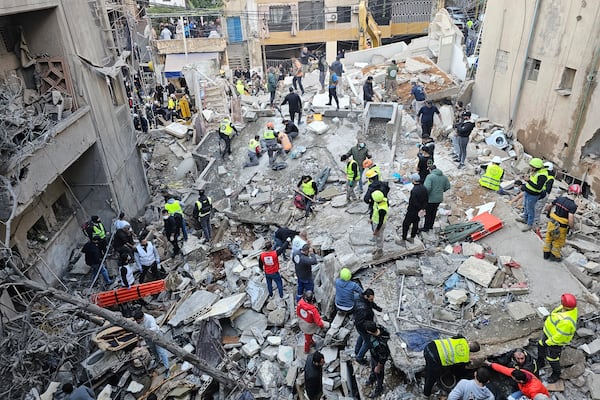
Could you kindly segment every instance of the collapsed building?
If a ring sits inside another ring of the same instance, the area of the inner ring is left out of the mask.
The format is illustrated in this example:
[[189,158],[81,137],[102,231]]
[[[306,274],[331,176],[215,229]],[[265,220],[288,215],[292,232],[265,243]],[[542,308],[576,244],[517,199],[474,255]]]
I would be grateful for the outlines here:
[[[263,275],[255,259],[278,226],[305,229],[321,259],[316,274],[316,293],[322,313],[333,323],[330,329],[321,333],[316,345],[326,356],[324,388],[327,398],[364,398],[363,379],[369,371],[350,360],[356,333],[351,319],[333,313],[333,282],[342,266],[350,268],[364,287],[374,287],[378,304],[384,309],[376,318],[394,333],[391,343],[394,368],[386,374],[386,398],[419,398],[423,358],[410,338],[420,328],[420,339],[460,333],[479,340],[483,346],[481,359],[524,346],[539,335],[544,309],[555,305],[562,290],[577,295],[582,317],[576,340],[564,354],[563,387],[554,387],[555,398],[599,398],[597,298],[600,251],[596,243],[597,205],[582,199],[576,235],[569,241],[564,266],[541,260],[541,243],[533,233],[522,234],[509,222],[515,214],[499,196],[478,186],[478,164],[488,162],[494,154],[502,157],[507,172],[505,190],[516,192],[509,184],[527,171],[528,156],[519,141],[502,131],[503,125],[482,114],[469,147],[468,169],[461,173],[450,160],[445,140],[454,117],[450,106],[441,106],[442,122],[436,130],[436,165],[450,177],[453,186],[442,206],[436,228],[438,232],[474,217],[476,205],[502,219],[503,228],[471,244],[471,236],[424,234],[407,248],[394,242],[411,186],[405,179],[414,169],[418,129],[408,108],[410,80],[415,78],[424,83],[431,97],[441,102],[455,95],[468,101],[468,86],[461,87],[439,57],[429,39],[348,54],[345,94],[341,99],[342,110],[335,111],[326,106],[327,95],[318,91],[317,72],[306,76],[305,112],[315,121],[302,126],[291,157],[285,157],[286,168],[279,171],[268,170],[264,156],[259,167],[243,169],[247,140],[261,133],[267,121],[274,121],[279,129],[286,112],[268,109],[268,96],[240,96],[239,114],[246,122],[241,135],[234,139],[234,156],[222,161],[218,136],[208,130],[196,135],[198,143],[188,140],[186,123],[182,131],[158,129],[138,138],[149,186],[138,209],[103,206],[107,221],[121,209],[137,217],[132,222],[137,233],[146,230],[161,249],[168,290],[146,300],[145,311],[157,317],[164,340],[186,350],[170,349],[174,366],[168,380],[150,368],[148,355],[134,354],[130,346],[137,341],[126,321],[108,318],[116,344],[101,340],[105,321],[81,315],[81,306],[62,306],[52,312],[33,303],[28,307],[33,321],[47,324],[31,334],[38,339],[32,352],[41,359],[56,357],[54,342],[40,345],[48,330],[66,329],[72,338],[85,344],[70,362],[52,366],[52,381],[36,379],[36,390],[59,394],[59,383],[75,378],[101,392],[100,398],[147,398],[151,393],[163,398],[189,399],[212,395],[227,398],[302,398],[303,336],[299,333],[292,296],[282,302],[268,298]],[[345,174],[339,158],[362,137],[391,186],[391,214],[385,240],[385,257],[373,260],[367,206],[361,202],[348,204],[344,194]],[[168,243],[162,239],[157,210],[163,206],[165,193],[182,198],[189,216],[199,188],[206,190],[213,199],[215,236],[211,247],[202,243],[196,232],[183,245],[184,258],[168,257]],[[384,70],[392,57],[400,63],[398,102],[379,102],[362,107],[360,85],[368,74],[374,76],[376,91],[383,100]],[[315,217],[307,219],[292,205],[293,189],[302,174],[324,178]],[[80,301],[88,299],[88,271],[82,258],[73,257],[67,273],[56,272]],[[296,279],[292,263],[281,267],[286,293],[294,294]],[[224,116],[220,106],[195,116],[212,127]],[[16,321],[23,305],[4,295],[2,304]],[[448,34],[460,41],[460,34],[442,19],[437,44]],[[123,202],[133,202],[137,189],[122,190]],[[60,236],[66,241],[82,235],[74,228]],[[564,175],[553,193],[558,194],[572,178]],[[83,204],[99,208],[107,197]],[[187,361],[185,351],[201,360]],[[113,275],[115,260],[108,260]]]

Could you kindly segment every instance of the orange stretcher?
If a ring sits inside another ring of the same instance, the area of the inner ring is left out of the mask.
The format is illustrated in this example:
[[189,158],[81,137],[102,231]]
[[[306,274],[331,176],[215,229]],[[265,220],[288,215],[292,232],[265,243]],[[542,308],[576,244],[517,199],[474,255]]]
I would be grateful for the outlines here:
[[98,293],[92,294],[90,298],[91,302],[101,307],[106,307],[129,302],[148,296],[160,293],[166,289],[166,280],[159,280],[136,285],[132,285],[130,289],[124,288],[120,288]]
[[485,212],[469,220],[473,222],[478,222],[483,224],[483,229],[478,231],[471,234],[472,241],[476,241],[481,239],[486,236],[502,228],[503,224],[502,220],[496,217],[488,212]]

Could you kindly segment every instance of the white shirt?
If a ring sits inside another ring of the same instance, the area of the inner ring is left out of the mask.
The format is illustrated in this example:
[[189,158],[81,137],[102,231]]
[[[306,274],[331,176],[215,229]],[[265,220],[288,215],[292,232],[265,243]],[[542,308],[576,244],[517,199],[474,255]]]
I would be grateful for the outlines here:
[[128,222],[124,220],[117,219],[115,223],[115,226],[116,230],[121,229],[122,229],[126,226],[130,226],[129,222]]
[[155,318],[152,316],[148,314],[144,313],[144,319],[142,323],[143,327],[154,332],[159,332],[160,334],[160,329],[156,322]]
[[169,40],[172,38],[172,34],[170,30],[166,27],[161,31],[161,32],[160,36],[161,40]]
[[155,262],[160,265],[160,257],[158,251],[152,242],[148,241],[145,251],[143,245],[139,244],[136,245],[134,256],[137,267],[141,270],[143,266],[150,266]]

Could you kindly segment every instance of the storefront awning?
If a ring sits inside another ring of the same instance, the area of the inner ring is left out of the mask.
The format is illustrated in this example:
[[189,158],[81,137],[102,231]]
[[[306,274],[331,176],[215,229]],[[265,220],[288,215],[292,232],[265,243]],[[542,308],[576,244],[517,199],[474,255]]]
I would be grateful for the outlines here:
[[177,78],[183,76],[182,70],[185,66],[197,64],[205,64],[207,60],[218,59],[218,52],[209,52],[205,53],[188,53],[187,55],[179,53],[177,54],[167,54],[166,57],[164,72],[166,78]]

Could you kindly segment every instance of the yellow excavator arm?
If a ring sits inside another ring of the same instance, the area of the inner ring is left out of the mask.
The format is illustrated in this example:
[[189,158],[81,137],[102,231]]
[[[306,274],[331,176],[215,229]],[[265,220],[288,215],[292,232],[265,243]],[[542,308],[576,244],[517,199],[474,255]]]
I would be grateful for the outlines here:
[[359,11],[358,15],[359,19],[359,50],[367,49],[368,48],[381,46],[381,40],[382,32],[378,25],[373,18],[367,7],[365,0],[361,0],[359,3]]

